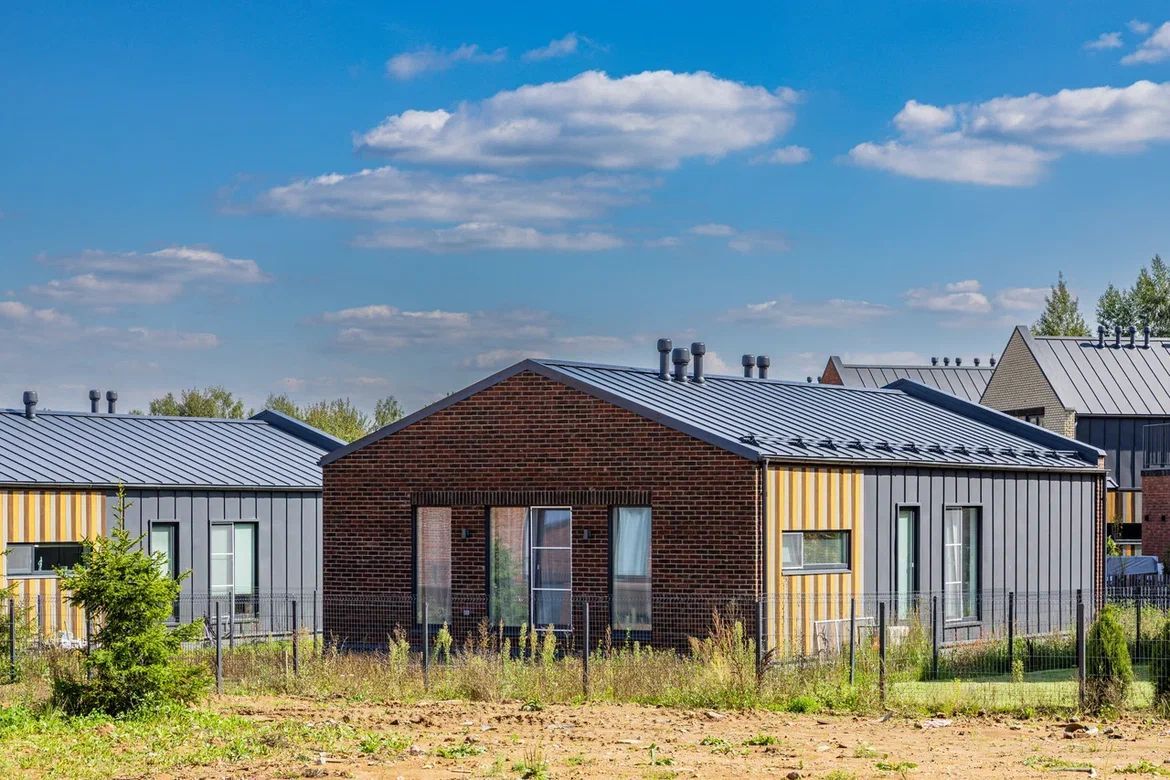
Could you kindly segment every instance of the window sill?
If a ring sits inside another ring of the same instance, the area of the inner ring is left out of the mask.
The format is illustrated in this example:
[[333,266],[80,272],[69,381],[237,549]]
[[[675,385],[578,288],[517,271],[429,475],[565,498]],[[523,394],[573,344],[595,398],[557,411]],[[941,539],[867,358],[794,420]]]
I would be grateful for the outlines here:
[[826,574],[843,574],[852,572],[851,568],[845,567],[843,568],[832,567],[828,568],[813,568],[791,569],[782,569],[781,576],[796,576]]
[[962,619],[944,620],[943,629],[958,629],[963,628],[978,627],[982,625],[982,621],[978,618],[960,618]]
[[55,572],[37,572],[35,573],[9,573],[5,575],[8,579],[30,580],[35,579],[60,579],[60,575]]

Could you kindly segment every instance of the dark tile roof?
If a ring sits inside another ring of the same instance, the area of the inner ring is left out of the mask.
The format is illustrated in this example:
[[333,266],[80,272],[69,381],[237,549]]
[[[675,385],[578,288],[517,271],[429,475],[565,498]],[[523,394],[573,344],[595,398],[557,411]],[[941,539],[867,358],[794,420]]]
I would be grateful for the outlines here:
[[993,366],[920,366],[906,365],[854,364],[844,363],[840,357],[832,356],[829,360],[834,366],[844,385],[855,387],[882,388],[899,379],[906,379],[938,389],[969,401],[979,402],[994,370]]
[[249,420],[239,420],[44,411],[38,411],[34,419],[27,419],[22,410],[0,410],[0,484],[71,486],[108,486],[121,483],[131,487],[321,489],[320,457],[343,443],[317,430],[269,410]]
[[774,459],[871,463],[893,463],[1055,469],[1096,469],[1100,452],[1094,448],[929,387],[900,379],[893,389],[864,389],[833,385],[710,375],[703,384],[662,381],[655,370],[554,360],[525,360],[324,457],[324,465],[522,371],[534,372],[753,460]]

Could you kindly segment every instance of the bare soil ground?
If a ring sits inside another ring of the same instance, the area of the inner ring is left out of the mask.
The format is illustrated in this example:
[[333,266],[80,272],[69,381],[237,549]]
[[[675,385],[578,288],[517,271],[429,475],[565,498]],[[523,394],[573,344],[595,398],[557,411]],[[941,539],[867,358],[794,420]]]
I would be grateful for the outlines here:
[[324,777],[391,778],[519,777],[632,777],[643,778],[767,776],[844,779],[852,777],[994,778],[1170,775],[1170,725],[1163,721],[1123,720],[1112,723],[1086,722],[1074,737],[1063,720],[1016,720],[1006,716],[960,717],[943,726],[923,719],[798,715],[761,712],[716,712],[621,705],[547,705],[537,710],[517,702],[495,704],[443,701],[381,705],[288,698],[222,697],[210,705],[220,711],[266,722],[337,723],[410,747],[406,750],[358,749],[349,754],[329,754],[309,745],[294,745],[260,761],[194,769],[185,777]]

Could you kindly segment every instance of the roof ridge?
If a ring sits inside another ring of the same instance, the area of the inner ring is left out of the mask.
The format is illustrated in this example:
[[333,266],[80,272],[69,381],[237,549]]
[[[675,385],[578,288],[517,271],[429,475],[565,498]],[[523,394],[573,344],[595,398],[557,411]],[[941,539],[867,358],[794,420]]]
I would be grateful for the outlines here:
[[[149,420],[191,422],[232,423],[270,424],[264,421],[251,418],[229,418],[207,417],[176,415],[156,415],[125,413],[95,413],[77,410],[64,410],[42,409],[38,408],[35,416],[79,417],[98,419],[137,420],[145,421]],[[24,409],[7,408],[0,408],[0,414],[10,414],[25,417]]]

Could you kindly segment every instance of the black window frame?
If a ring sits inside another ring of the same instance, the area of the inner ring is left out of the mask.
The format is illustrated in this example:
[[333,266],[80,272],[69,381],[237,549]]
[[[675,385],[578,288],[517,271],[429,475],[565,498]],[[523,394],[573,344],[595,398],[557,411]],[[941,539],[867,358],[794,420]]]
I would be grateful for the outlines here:
[[[785,576],[793,576],[851,572],[853,561],[852,539],[853,529],[828,528],[824,529],[789,529],[781,531],[781,574]],[[821,564],[805,565],[803,561],[804,534],[826,533],[841,534],[845,536],[845,564],[833,564],[829,565]],[[801,535],[801,567],[786,567],[783,562],[783,552],[784,538],[788,535]]]
[[[83,560],[86,553],[88,542],[83,541],[62,541],[30,542],[10,541],[5,546],[5,576],[12,578],[34,579],[59,578],[58,570],[54,568],[39,570],[35,568],[38,550],[44,548],[60,549],[65,548],[79,548],[78,560],[79,564]],[[9,552],[13,547],[31,547],[33,568],[27,571],[12,571]],[[72,569],[66,567],[66,572]]]
[[[653,542],[654,514],[653,507],[648,504],[625,504],[609,506],[608,543],[608,566],[607,579],[609,587],[608,599],[609,613],[609,624],[616,637],[619,631],[621,640],[628,638],[634,641],[646,642],[650,641],[654,624],[653,593]],[[618,512],[623,509],[649,509],[651,514],[650,556],[649,565],[650,595],[650,627],[645,629],[631,629],[617,626],[614,605],[615,558],[617,552],[615,543]]]
[[420,510],[427,509],[445,509],[449,512],[448,531],[451,536],[450,545],[450,562],[448,584],[448,615],[446,620],[434,620],[429,613],[427,619],[429,627],[439,628],[444,623],[450,624],[454,617],[453,583],[455,550],[454,545],[454,506],[420,505],[412,507],[411,546],[411,566],[412,590],[415,604],[414,613],[414,623],[417,628],[423,625],[423,599],[420,590],[419,548]]

